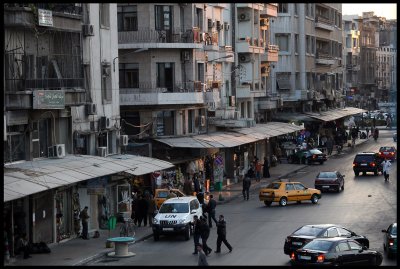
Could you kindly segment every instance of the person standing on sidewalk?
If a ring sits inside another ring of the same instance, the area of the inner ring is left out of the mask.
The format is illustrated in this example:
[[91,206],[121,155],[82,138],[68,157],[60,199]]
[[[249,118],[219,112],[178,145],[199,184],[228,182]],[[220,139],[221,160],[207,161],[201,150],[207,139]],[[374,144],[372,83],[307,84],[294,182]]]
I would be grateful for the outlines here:
[[196,214],[193,218],[193,222],[191,223],[193,231],[194,249],[193,255],[198,254],[198,251],[197,246],[199,243],[199,242],[201,235],[201,230],[200,221],[197,215]]
[[270,178],[269,164],[268,159],[265,155],[264,159],[263,170],[263,178]]
[[144,223],[144,227],[147,226],[147,219],[148,207],[147,209],[148,204],[144,198],[143,195],[140,195],[140,197],[138,201],[137,208],[138,209],[137,214],[138,215],[137,217],[138,227],[141,227],[142,219]]
[[151,194],[146,197],[147,207],[147,215],[150,228],[151,227],[153,223],[153,219],[155,214],[154,214],[157,209],[157,207],[154,199],[152,194]]
[[391,163],[390,162],[387,157],[386,159],[385,157],[385,159],[382,163],[383,169],[383,173],[385,181],[389,181],[389,175]]
[[85,206],[83,210],[82,210],[80,214],[80,218],[82,222],[82,239],[87,240],[89,240],[88,233],[88,219],[90,218],[88,214],[88,206]]
[[328,155],[331,155],[333,150],[333,140],[331,136],[329,136],[326,142],[327,152]]
[[246,200],[246,197],[248,201],[249,199],[249,191],[251,184],[251,180],[248,174],[248,172],[243,180],[243,187],[242,192],[244,200]]
[[198,266],[209,266],[208,261],[207,263],[207,258],[203,250],[203,248],[202,244],[198,243],[200,244],[197,244],[198,261]]
[[219,215],[219,220],[217,224],[217,248],[215,252],[216,253],[220,253],[221,251],[221,246],[222,242],[224,243],[229,250],[229,252],[232,252],[233,248],[229,243],[226,238],[226,223],[223,215]]
[[217,222],[216,218],[215,216],[217,203],[216,202],[213,198],[213,197],[212,193],[209,197],[210,197],[207,207],[208,215],[208,222],[209,228],[212,228],[212,219],[216,224]]
[[261,179],[261,174],[262,166],[260,162],[258,161],[258,157],[255,164],[256,176],[256,180],[258,183]]

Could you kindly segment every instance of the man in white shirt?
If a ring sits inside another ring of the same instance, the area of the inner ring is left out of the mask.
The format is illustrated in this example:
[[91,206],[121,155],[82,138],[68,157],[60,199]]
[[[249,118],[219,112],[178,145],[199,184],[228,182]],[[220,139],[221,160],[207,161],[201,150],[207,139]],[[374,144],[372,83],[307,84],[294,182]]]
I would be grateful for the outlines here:
[[390,168],[391,164],[389,160],[386,158],[382,163],[383,168],[383,172],[385,180],[385,181],[389,181],[389,176]]

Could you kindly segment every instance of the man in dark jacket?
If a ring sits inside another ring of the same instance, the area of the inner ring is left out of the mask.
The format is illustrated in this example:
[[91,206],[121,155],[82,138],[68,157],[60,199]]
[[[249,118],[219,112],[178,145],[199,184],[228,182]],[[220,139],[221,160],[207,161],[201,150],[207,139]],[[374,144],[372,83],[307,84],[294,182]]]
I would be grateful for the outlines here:
[[196,214],[193,218],[193,222],[191,223],[193,231],[194,247],[194,252],[191,254],[198,254],[197,246],[199,243],[199,242],[201,235],[201,224],[199,219],[197,215]]
[[141,227],[142,219],[144,222],[144,226],[147,226],[147,218],[148,204],[144,198],[143,195],[141,195],[138,201],[137,206],[137,213],[136,211],[137,217],[138,227]]
[[215,211],[217,205],[216,201],[213,199],[213,195],[212,194],[208,197],[210,197],[207,207],[208,217],[208,223],[210,228],[212,228],[212,223],[211,219],[213,219],[216,224],[217,222],[215,215],[216,211],[216,209]]
[[242,192],[244,200],[249,200],[249,191],[251,184],[251,182],[250,178],[248,174],[246,174],[245,178],[243,180],[243,188]]
[[217,224],[217,248],[215,252],[216,253],[220,253],[221,251],[221,246],[222,242],[224,243],[229,250],[229,252],[232,252],[233,248],[232,247],[229,243],[226,238],[226,223],[223,215],[219,215],[219,220]]
[[207,226],[207,221],[205,218],[201,217],[200,218],[200,230],[202,242],[203,249],[206,255],[208,256],[212,251],[212,249],[207,245],[207,241],[210,233],[210,229],[208,225]]

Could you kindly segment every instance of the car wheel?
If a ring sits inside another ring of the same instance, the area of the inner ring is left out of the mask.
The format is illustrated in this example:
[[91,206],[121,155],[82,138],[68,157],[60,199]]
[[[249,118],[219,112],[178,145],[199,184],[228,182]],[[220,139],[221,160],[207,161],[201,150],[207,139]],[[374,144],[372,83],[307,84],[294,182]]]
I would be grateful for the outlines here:
[[317,195],[315,194],[313,194],[311,198],[311,200],[313,204],[317,204],[319,199]]
[[154,241],[159,241],[159,233],[157,232],[153,232],[153,235]]
[[391,259],[394,255],[390,252],[388,250],[387,254],[387,258]]
[[266,206],[270,206],[272,203],[272,201],[264,201],[264,203]]
[[363,172],[363,176],[366,176],[366,172]]
[[344,182],[341,188],[342,192],[344,189]]
[[340,185],[338,185],[336,192],[339,193],[341,189]]
[[286,206],[287,204],[287,198],[286,197],[282,197],[279,202],[279,205],[282,206]]
[[189,240],[191,235],[191,230],[189,225],[185,230],[185,240],[188,241]]

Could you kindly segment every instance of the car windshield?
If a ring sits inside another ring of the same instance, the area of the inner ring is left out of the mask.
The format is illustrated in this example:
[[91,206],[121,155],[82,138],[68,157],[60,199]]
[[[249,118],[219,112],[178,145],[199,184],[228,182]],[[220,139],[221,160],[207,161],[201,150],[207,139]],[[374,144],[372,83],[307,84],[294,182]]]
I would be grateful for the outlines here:
[[396,235],[397,237],[397,225],[395,225],[392,227],[391,234],[392,235]]
[[311,149],[310,152],[312,154],[322,154],[322,152],[320,150],[316,149]]
[[374,156],[372,155],[356,155],[355,160],[356,162],[360,162],[364,161],[366,162],[370,162],[374,161]]
[[336,178],[336,173],[332,172],[320,172],[318,176],[316,177],[321,178],[326,178],[331,179]]
[[314,240],[310,242],[303,246],[303,249],[321,251],[330,251],[328,250],[332,247],[333,243],[332,241],[322,240]]
[[186,203],[163,203],[159,211],[159,213],[188,213],[189,211],[189,205]]
[[281,184],[282,183],[271,183],[265,188],[272,189],[279,189]]
[[304,226],[302,227],[293,233],[295,235],[300,235],[313,236],[317,237],[323,230],[323,228],[308,226]]

